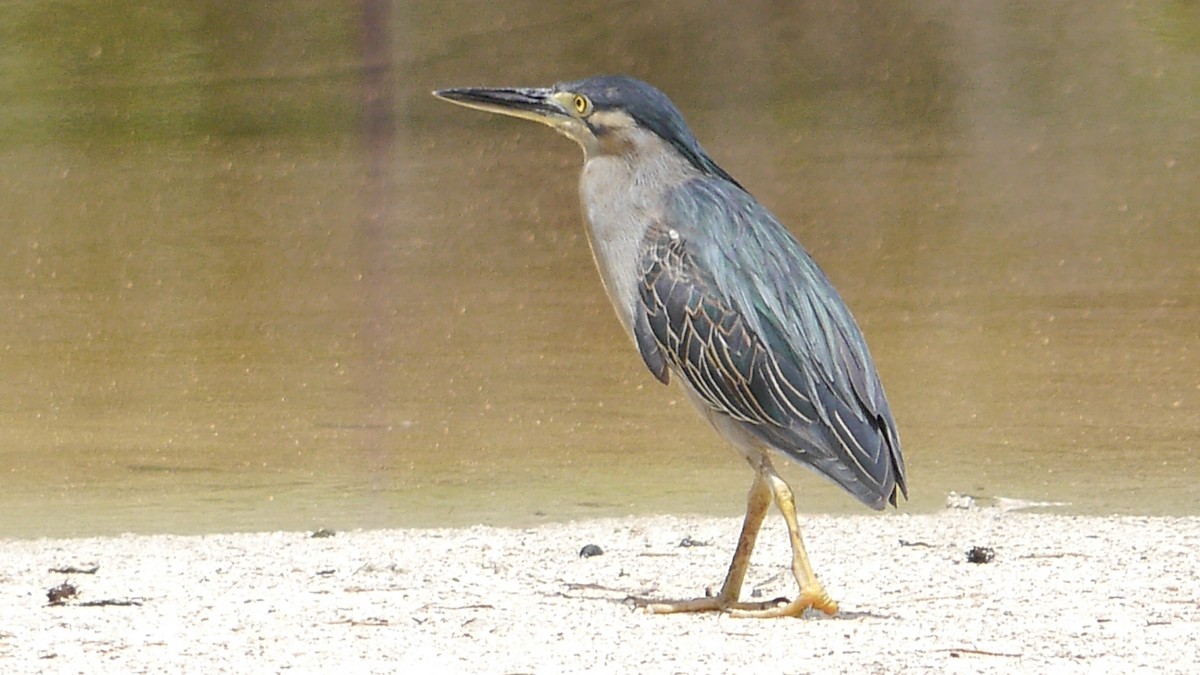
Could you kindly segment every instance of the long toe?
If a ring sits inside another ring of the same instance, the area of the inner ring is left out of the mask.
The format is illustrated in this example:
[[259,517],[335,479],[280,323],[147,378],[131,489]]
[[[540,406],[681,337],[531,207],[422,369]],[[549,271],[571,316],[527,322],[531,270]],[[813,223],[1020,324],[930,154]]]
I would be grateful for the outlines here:
[[763,611],[789,603],[786,598],[778,598],[774,600],[762,602],[741,602],[719,596],[707,596],[699,598],[684,600],[657,600],[642,598],[634,598],[634,604],[653,614],[663,614],[693,612],[720,612],[727,613]]
[[838,612],[838,604],[830,598],[823,588],[818,587],[805,590],[796,600],[756,609],[733,608],[728,611],[730,615],[737,618],[761,618],[800,617],[809,609],[815,609],[831,616]]
[[821,586],[804,591],[797,599],[791,601],[783,597],[767,601],[753,602],[743,602],[720,596],[709,596],[685,600],[657,600],[645,598],[632,598],[635,606],[643,608],[649,613],[656,614],[707,612],[722,612],[738,618],[757,618],[800,617],[810,608],[820,611],[828,615],[835,615],[839,609],[837,603],[831,599]]

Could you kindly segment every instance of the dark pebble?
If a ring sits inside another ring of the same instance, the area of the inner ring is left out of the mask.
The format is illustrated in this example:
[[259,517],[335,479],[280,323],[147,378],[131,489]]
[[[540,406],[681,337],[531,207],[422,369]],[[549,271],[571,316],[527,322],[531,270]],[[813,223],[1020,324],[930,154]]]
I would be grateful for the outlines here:
[[967,561],[976,564],[983,564],[992,562],[995,556],[993,548],[976,546],[968,550],[967,555]]
[[598,545],[592,544],[587,544],[579,551],[579,556],[583,558],[588,558],[603,555],[604,551]]
[[64,603],[77,595],[77,591],[76,587],[69,583],[64,583],[50,589],[47,593],[48,600],[51,605],[59,605]]

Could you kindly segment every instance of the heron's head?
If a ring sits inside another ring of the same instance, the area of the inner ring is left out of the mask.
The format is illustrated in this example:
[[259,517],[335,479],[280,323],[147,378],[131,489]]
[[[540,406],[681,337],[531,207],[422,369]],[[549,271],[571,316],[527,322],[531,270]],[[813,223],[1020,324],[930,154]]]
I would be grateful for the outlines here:
[[665,94],[649,84],[628,76],[600,76],[541,88],[454,88],[435,91],[434,95],[464,106],[535,121],[545,124],[578,143],[588,158],[607,155],[636,153],[644,145],[638,140],[649,133],[665,142],[669,151],[677,153],[701,172],[737,183],[703,151],[678,110]]

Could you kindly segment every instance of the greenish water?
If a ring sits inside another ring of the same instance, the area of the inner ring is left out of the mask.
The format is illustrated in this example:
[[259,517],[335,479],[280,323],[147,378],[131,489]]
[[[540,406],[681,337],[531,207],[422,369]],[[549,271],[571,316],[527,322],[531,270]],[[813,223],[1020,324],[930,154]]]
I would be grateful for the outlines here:
[[[707,150],[799,235],[845,295],[867,336],[898,418],[916,511],[938,508],[949,491],[1066,503],[1076,513],[1200,514],[1200,50],[1200,14],[1192,2],[1155,2],[1113,7],[1082,3],[907,3],[878,14],[824,3],[741,4],[704,14],[664,5],[493,3],[467,12],[432,3],[11,3],[0,8],[0,214],[0,511],[0,536],[528,523],[551,519],[662,511],[738,514],[751,477],[680,396],[651,378],[619,329],[593,271],[576,204],[577,148],[545,129],[451,107],[428,96],[435,87],[477,84],[534,85],[601,72],[629,72],[659,85],[679,103]],[[801,509],[858,511],[851,498],[796,470]]]

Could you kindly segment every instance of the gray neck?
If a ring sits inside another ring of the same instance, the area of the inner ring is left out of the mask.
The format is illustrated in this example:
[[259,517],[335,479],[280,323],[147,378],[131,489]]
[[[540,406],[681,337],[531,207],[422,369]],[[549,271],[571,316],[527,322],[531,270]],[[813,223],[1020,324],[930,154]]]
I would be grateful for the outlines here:
[[629,142],[620,154],[601,154],[588,151],[580,181],[580,195],[591,249],[604,286],[620,320],[628,333],[632,336],[633,314],[637,297],[638,273],[644,236],[648,228],[663,215],[664,199],[670,190],[701,173],[655,134],[637,128],[628,133]]

